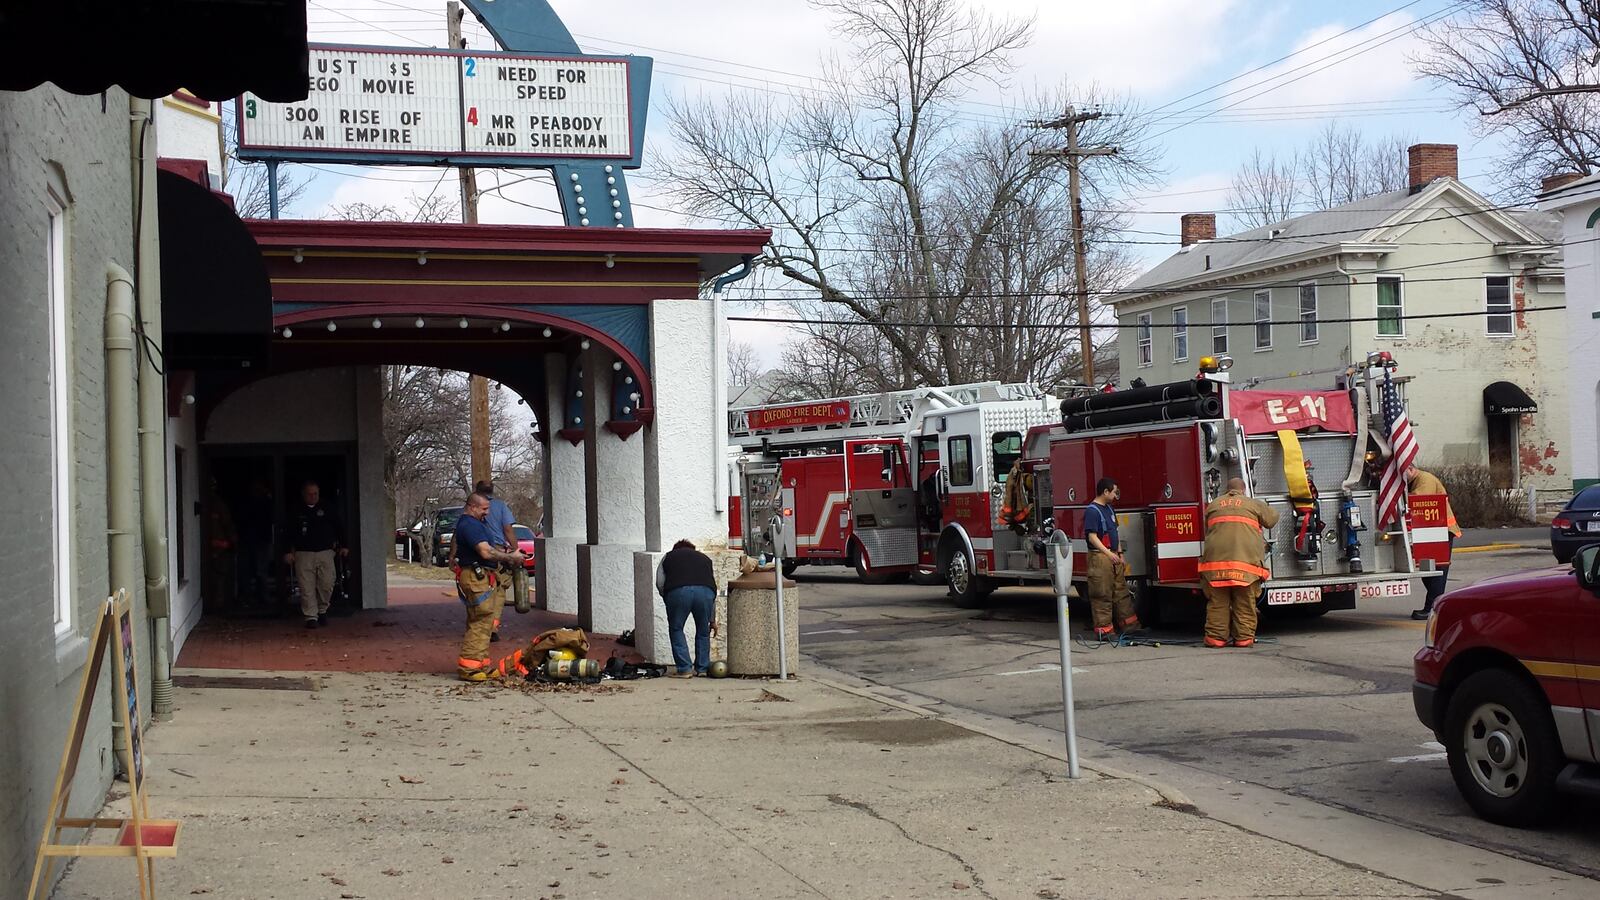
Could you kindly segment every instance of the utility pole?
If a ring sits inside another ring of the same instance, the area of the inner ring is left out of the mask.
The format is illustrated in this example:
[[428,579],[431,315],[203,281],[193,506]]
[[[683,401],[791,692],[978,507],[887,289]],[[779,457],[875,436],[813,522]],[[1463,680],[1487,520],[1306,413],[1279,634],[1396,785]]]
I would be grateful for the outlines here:
[[[481,481],[492,480],[490,452],[490,428],[488,382],[484,376],[470,375],[470,423],[471,479],[474,485]],[[474,168],[463,167],[458,170],[461,199],[461,215],[463,224],[478,224],[477,206],[478,197]],[[465,49],[466,44],[460,28],[465,13],[458,0],[449,0],[446,7],[448,36],[448,46],[453,50]]]
[[1034,154],[1065,157],[1069,170],[1069,193],[1071,208],[1074,253],[1083,383],[1092,387],[1094,378],[1083,211],[1080,187],[1080,161],[1087,157],[1115,155],[1121,149],[1114,146],[1080,147],[1078,129],[1080,124],[1101,118],[1104,114],[1097,110],[1079,113],[1069,105],[1063,116],[1053,121],[1032,123],[1035,127],[1066,131],[1067,145],[1065,150]]

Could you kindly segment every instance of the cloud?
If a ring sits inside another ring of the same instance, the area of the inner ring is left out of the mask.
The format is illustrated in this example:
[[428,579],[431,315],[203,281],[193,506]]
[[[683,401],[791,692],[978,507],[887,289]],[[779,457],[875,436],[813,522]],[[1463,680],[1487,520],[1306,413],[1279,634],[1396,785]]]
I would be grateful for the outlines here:
[[1414,94],[1425,87],[1412,72],[1406,59],[1417,52],[1421,43],[1415,31],[1416,18],[1406,13],[1393,13],[1349,34],[1340,35],[1349,25],[1329,22],[1305,33],[1289,49],[1296,55],[1261,72],[1240,76],[1213,95],[1232,94],[1218,102],[1218,106],[1245,100],[1237,109],[1400,99]]

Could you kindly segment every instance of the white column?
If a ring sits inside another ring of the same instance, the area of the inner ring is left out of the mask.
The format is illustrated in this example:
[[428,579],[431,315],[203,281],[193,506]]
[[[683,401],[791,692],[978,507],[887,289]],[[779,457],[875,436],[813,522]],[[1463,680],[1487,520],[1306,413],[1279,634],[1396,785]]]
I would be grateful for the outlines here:
[[623,438],[604,427],[610,416],[613,376],[621,377],[613,367],[617,360],[610,351],[594,345],[583,356],[584,417],[589,424],[584,443],[587,508],[587,544],[578,547],[579,624],[593,632],[614,634],[634,627],[633,554],[645,548],[644,489],[644,437],[641,431]]
[[[738,555],[727,553],[726,497],[718,504],[717,492],[724,489],[716,474],[717,448],[727,442],[725,408],[713,399],[726,361],[714,358],[714,316],[711,304],[699,299],[657,300],[650,306],[655,419],[644,431],[644,487],[647,552],[637,554],[634,571],[634,610],[637,651],[652,663],[671,663],[664,606],[654,590],[654,572],[662,554],[681,538],[689,540],[715,560],[720,595],[725,594],[727,579],[737,576]],[[685,630],[692,647],[693,622]]]
[[579,612],[578,548],[587,538],[584,449],[581,444],[575,445],[556,434],[566,425],[564,413],[568,374],[566,357],[552,353],[545,360],[547,383],[539,420],[547,438],[544,495],[544,537],[537,542],[535,595],[543,607],[553,612],[575,614]]

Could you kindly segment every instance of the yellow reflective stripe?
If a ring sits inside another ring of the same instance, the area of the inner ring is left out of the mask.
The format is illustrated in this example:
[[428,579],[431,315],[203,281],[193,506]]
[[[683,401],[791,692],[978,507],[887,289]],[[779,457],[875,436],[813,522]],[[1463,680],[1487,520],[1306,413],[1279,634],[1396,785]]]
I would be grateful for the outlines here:
[[1600,666],[1524,659],[1519,661],[1533,674],[1540,677],[1560,678],[1600,682]]

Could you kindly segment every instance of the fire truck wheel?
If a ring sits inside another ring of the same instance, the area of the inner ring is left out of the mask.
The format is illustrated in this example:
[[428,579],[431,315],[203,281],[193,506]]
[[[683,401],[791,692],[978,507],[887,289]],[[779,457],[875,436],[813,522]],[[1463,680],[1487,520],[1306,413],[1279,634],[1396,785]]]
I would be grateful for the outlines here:
[[963,608],[977,608],[982,606],[995,588],[990,580],[975,573],[966,554],[958,551],[952,554],[946,568],[945,576],[950,596],[956,600],[957,605]]

